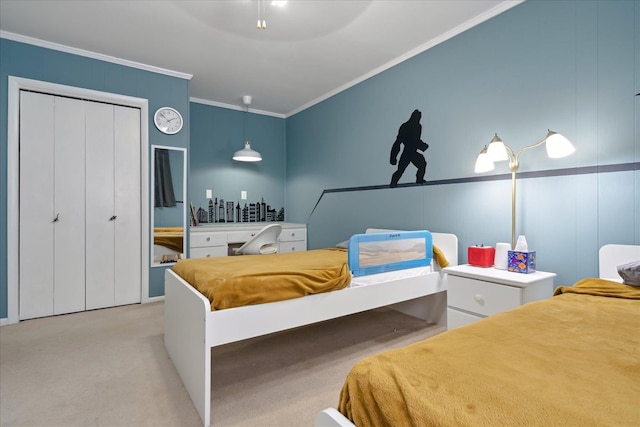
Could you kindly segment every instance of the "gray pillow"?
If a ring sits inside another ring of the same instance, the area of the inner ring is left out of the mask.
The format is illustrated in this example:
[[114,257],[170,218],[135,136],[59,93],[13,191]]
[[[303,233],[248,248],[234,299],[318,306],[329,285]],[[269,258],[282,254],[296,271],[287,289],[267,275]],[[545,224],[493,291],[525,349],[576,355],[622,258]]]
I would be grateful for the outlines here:
[[620,265],[617,266],[618,273],[623,280],[623,283],[627,285],[640,286],[640,260],[632,261],[632,262]]
[[341,242],[336,245],[337,248],[348,249],[348,246],[349,240],[344,240],[346,241]]

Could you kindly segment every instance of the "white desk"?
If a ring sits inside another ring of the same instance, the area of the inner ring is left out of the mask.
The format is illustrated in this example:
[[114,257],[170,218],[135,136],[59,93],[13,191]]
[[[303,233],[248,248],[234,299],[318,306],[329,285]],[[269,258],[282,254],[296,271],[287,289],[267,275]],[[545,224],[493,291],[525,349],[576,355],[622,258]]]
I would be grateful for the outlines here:
[[[265,226],[275,222],[257,222],[253,223],[204,224],[190,229],[190,258],[228,256],[230,248],[238,247],[247,241]],[[306,224],[287,223],[277,222],[283,228],[278,240],[278,251],[282,253],[288,252],[307,251]]]

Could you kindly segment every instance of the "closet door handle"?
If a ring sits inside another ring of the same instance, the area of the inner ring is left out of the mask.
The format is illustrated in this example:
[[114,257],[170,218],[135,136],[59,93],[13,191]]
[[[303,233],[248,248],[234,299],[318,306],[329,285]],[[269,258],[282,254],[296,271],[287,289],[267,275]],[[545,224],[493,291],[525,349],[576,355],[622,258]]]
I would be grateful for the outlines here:
[[116,215],[112,215],[114,216],[110,217],[109,221],[113,221],[116,220],[117,216]]
[[58,222],[59,220],[59,213],[57,214],[56,215],[52,222]]

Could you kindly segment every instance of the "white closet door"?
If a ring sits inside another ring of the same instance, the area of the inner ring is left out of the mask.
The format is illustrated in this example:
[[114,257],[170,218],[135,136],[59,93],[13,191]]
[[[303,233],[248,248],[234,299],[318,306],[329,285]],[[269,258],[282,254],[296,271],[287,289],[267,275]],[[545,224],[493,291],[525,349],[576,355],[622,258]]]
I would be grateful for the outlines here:
[[91,102],[86,105],[86,214],[86,310],[113,306],[115,301],[114,284],[114,226],[115,222],[114,201],[115,194],[114,181],[114,109],[112,105]]
[[54,313],[53,302],[54,259],[52,255],[54,248],[54,174],[53,164],[54,152],[54,97],[23,91],[20,96],[20,231],[19,275],[20,279],[19,312],[20,320],[51,315]]
[[20,250],[19,256],[20,298],[19,319],[25,319],[140,302],[142,277],[141,156],[140,109],[22,91],[20,97]]
[[55,222],[54,239],[54,315],[85,310],[85,148],[84,101],[61,97],[55,97],[55,146],[54,179],[55,184],[54,199],[55,213],[59,220]]
[[142,277],[141,264],[141,213],[139,208],[141,200],[140,144],[140,109],[118,106],[114,108],[115,122],[115,133],[114,137],[115,147],[114,172],[115,186],[115,208],[114,213],[117,217],[114,222],[115,228],[115,305],[129,304],[140,302],[141,298],[141,281]]

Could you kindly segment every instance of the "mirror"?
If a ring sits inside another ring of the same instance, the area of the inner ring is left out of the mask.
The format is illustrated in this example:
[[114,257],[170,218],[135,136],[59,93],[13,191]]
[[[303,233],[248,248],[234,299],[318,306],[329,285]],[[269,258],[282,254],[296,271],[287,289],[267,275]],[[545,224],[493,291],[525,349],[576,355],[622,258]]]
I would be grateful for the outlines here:
[[153,145],[151,162],[153,170],[151,192],[153,196],[153,207],[151,220],[153,241],[151,253],[151,267],[171,265],[184,257],[186,245],[186,230],[188,231],[186,220],[186,169],[187,161],[185,148]]

